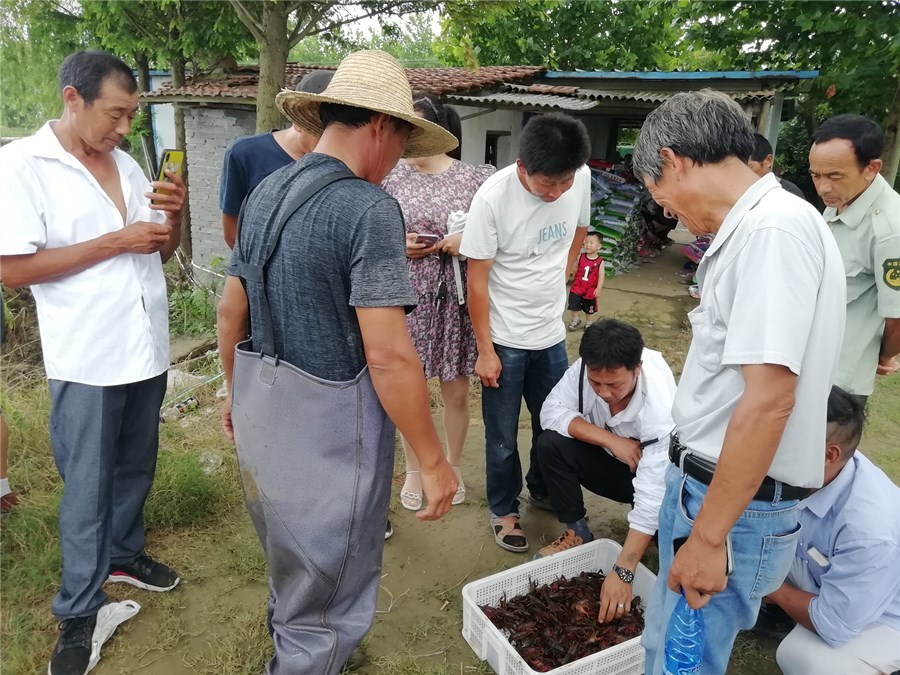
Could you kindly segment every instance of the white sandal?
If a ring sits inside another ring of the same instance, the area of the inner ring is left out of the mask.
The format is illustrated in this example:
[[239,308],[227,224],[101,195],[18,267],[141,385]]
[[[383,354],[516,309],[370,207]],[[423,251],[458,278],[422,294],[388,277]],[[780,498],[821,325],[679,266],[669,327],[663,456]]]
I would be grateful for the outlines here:
[[[415,512],[421,510],[423,505],[422,494],[420,493],[403,490],[400,493],[400,501],[403,508]],[[419,474],[419,471],[406,471],[407,481],[411,474]]]
[[466,496],[466,488],[461,473],[461,467],[452,467],[458,478],[458,487],[452,501],[452,505],[459,505],[465,502]]

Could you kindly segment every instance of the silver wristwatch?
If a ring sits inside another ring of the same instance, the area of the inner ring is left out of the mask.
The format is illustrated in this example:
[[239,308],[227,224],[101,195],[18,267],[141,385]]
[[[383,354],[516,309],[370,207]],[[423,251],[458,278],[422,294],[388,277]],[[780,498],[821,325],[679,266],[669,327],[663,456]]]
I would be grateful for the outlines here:
[[613,570],[622,581],[629,584],[632,584],[634,580],[635,574],[633,571],[623,568],[616,564],[613,565]]

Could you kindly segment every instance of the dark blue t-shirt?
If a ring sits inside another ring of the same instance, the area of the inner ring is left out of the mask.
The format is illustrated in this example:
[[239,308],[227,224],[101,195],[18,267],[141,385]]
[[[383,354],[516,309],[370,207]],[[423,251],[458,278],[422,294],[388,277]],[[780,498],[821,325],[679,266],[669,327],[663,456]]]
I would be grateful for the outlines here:
[[219,207],[222,212],[231,216],[237,216],[244,199],[263,179],[278,169],[295,161],[275,140],[272,132],[238,139],[226,150],[220,183]]
[[[266,287],[272,315],[276,352],[280,358],[322,379],[342,382],[354,378],[367,363],[355,308],[414,307],[416,299],[409,282],[405,249],[405,226],[398,202],[379,187],[360,179],[353,178],[332,183],[314,195],[287,220],[267,270]],[[265,178],[249,199],[227,274],[240,277],[241,262],[262,265],[266,247],[285,202],[314,180],[329,173],[350,170],[338,159],[314,152]],[[261,349],[262,284],[246,281],[254,350]]]

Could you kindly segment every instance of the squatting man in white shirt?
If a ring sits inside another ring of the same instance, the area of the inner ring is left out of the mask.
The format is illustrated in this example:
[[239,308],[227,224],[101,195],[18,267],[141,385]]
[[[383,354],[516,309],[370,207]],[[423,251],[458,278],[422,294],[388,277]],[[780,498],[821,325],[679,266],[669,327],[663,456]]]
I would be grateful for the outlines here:
[[580,358],[570,367],[546,399],[541,412],[542,434],[537,443],[538,457],[555,513],[567,529],[557,540],[538,551],[537,557],[550,555],[593,540],[585,518],[582,486],[606,498],[635,505],[628,517],[629,529],[624,546],[601,591],[600,622],[618,618],[631,609],[634,571],[656,531],[660,506],[664,493],[670,434],[675,426],[670,413],[677,387],[671,370],[660,353],[646,348],[638,329],[613,319],[602,319],[586,329],[579,348]]

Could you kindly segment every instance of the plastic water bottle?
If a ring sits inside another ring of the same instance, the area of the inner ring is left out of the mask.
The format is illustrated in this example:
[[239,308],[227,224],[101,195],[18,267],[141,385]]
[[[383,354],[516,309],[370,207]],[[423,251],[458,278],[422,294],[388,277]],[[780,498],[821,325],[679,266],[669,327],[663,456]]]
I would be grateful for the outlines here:
[[666,675],[687,675],[699,672],[703,656],[705,633],[703,616],[700,610],[693,609],[687,604],[683,591],[670,618],[667,630],[664,654],[664,666]]

